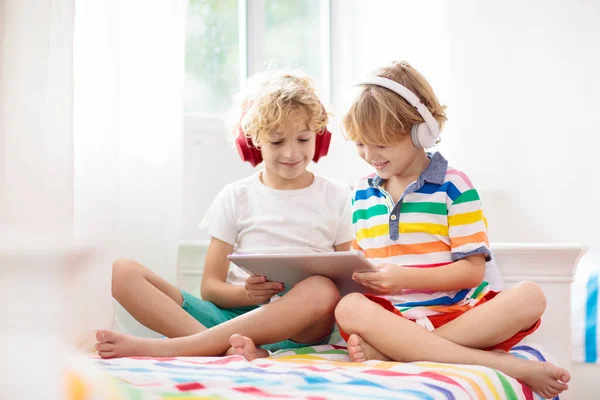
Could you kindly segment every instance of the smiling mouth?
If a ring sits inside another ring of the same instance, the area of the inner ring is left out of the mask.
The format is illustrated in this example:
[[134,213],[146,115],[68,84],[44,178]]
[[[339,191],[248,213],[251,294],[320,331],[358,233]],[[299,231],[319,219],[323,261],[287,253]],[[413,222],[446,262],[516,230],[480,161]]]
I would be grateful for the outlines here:
[[284,164],[282,165],[289,167],[294,167],[300,164],[301,161],[296,161],[298,162],[291,162],[293,163],[287,162],[283,162],[280,164]]
[[371,164],[374,168],[380,170],[378,169],[382,169],[390,162],[386,162],[382,163],[371,163]]

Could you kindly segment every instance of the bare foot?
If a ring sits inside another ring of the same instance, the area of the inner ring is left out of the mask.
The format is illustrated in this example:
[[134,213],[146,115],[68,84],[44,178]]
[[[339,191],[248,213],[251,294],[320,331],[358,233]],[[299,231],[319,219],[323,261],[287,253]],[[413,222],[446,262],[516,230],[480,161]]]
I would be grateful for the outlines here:
[[227,351],[226,355],[239,355],[243,356],[246,360],[251,361],[257,358],[264,358],[269,356],[268,351],[264,349],[259,347],[257,348],[254,343],[250,338],[236,334],[235,334],[230,337],[229,341],[232,347]]
[[381,353],[366,342],[357,334],[352,334],[349,338],[347,342],[347,347],[348,351],[351,361],[356,362],[363,362],[369,360],[376,360],[387,361],[392,360]]
[[552,398],[558,395],[568,389],[568,383],[571,377],[568,371],[553,364],[548,362],[534,361],[525,360],[517,358],[516,370],[514,374],[509,374],[521,381],[535,392],[545,398]]
[[152,339],[140,338],[121,333],[108,330],[100,330],[96,332],[97,343],[95,347],[100,357],[105,358],[114,358],[134,356],[162,356],[158,352],[156,346],[157,339]]
[[498,368],[509,375],[521,381],[535,392],[545,398],[553,398],[568,389],[568,383],[571,377],[568,371],[553,364],[548,362],[535,361],[519,358],[509,353],[494,350],[499,356],[508,361],[507,368]]

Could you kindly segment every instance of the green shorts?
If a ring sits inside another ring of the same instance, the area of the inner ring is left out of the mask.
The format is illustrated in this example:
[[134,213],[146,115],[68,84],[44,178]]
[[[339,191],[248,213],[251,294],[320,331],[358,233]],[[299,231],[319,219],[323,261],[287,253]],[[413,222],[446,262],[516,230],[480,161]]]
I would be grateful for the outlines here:
[[[182,308],[193,317],[206,327],[210,328],[230,320],[258,308],[260,306],[252,306],[229,309],[223,309],[210,302],[201,299],[181,289],[183,299]],[[284,349],[298,348],[326,344],[330,342],[331,333],[324,338],[318,341],[311,343],[300,343],[290,340],[286,340],[271,344],[260,346],[272,352]]]

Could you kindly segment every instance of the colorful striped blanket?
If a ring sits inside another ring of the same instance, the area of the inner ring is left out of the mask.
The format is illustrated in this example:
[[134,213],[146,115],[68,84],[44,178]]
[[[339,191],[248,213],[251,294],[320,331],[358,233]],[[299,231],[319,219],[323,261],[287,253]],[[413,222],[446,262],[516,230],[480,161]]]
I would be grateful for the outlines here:
[[599,301],[600,266],[600,251],[591,251],[584,256],[578,264],[575,279],[572,285],[572,300],[571,304],[572,310],[572,347],[573,361],[589,363],[596,363],[600,364],[600,354],[597,349],[600,345],[600,333],[598,329],[600,324]]
[[[516,380],[489,368],[466,365],[455,365],[425,362],[405,363],[371,361],[364,363],[350,363],[345,348],[332,344],[278,352],[268,358],[249,362],[239,356],[219,357],[129,358],[108,360],[94,359],[110,375],[116,379],[123,399],[237,399],[241,398],[304,399],[351,399],[358,398],[378,400],[397,399],[538,399],[529,389]],[[546,360],[539,348],[524,345],[516,347],[510,352],[516,356],[529,359]]]

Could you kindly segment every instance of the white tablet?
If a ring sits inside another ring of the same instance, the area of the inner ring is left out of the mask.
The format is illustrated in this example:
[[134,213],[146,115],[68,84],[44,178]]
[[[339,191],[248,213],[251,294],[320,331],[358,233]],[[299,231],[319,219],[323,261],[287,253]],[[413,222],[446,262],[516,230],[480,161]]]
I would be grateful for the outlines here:
[[284,283],[286,291],[301,281],[313,275],[320,275],[330,278],[337,286],[342,296],[352,292],[366,293],[366,288],[352,280],[352,273],[378,270],[366,259],[362,255],[350,251],[346,252],[305,253],[293,254],[229,254],[228,259],[251,275],[263,275],[270,281]]

